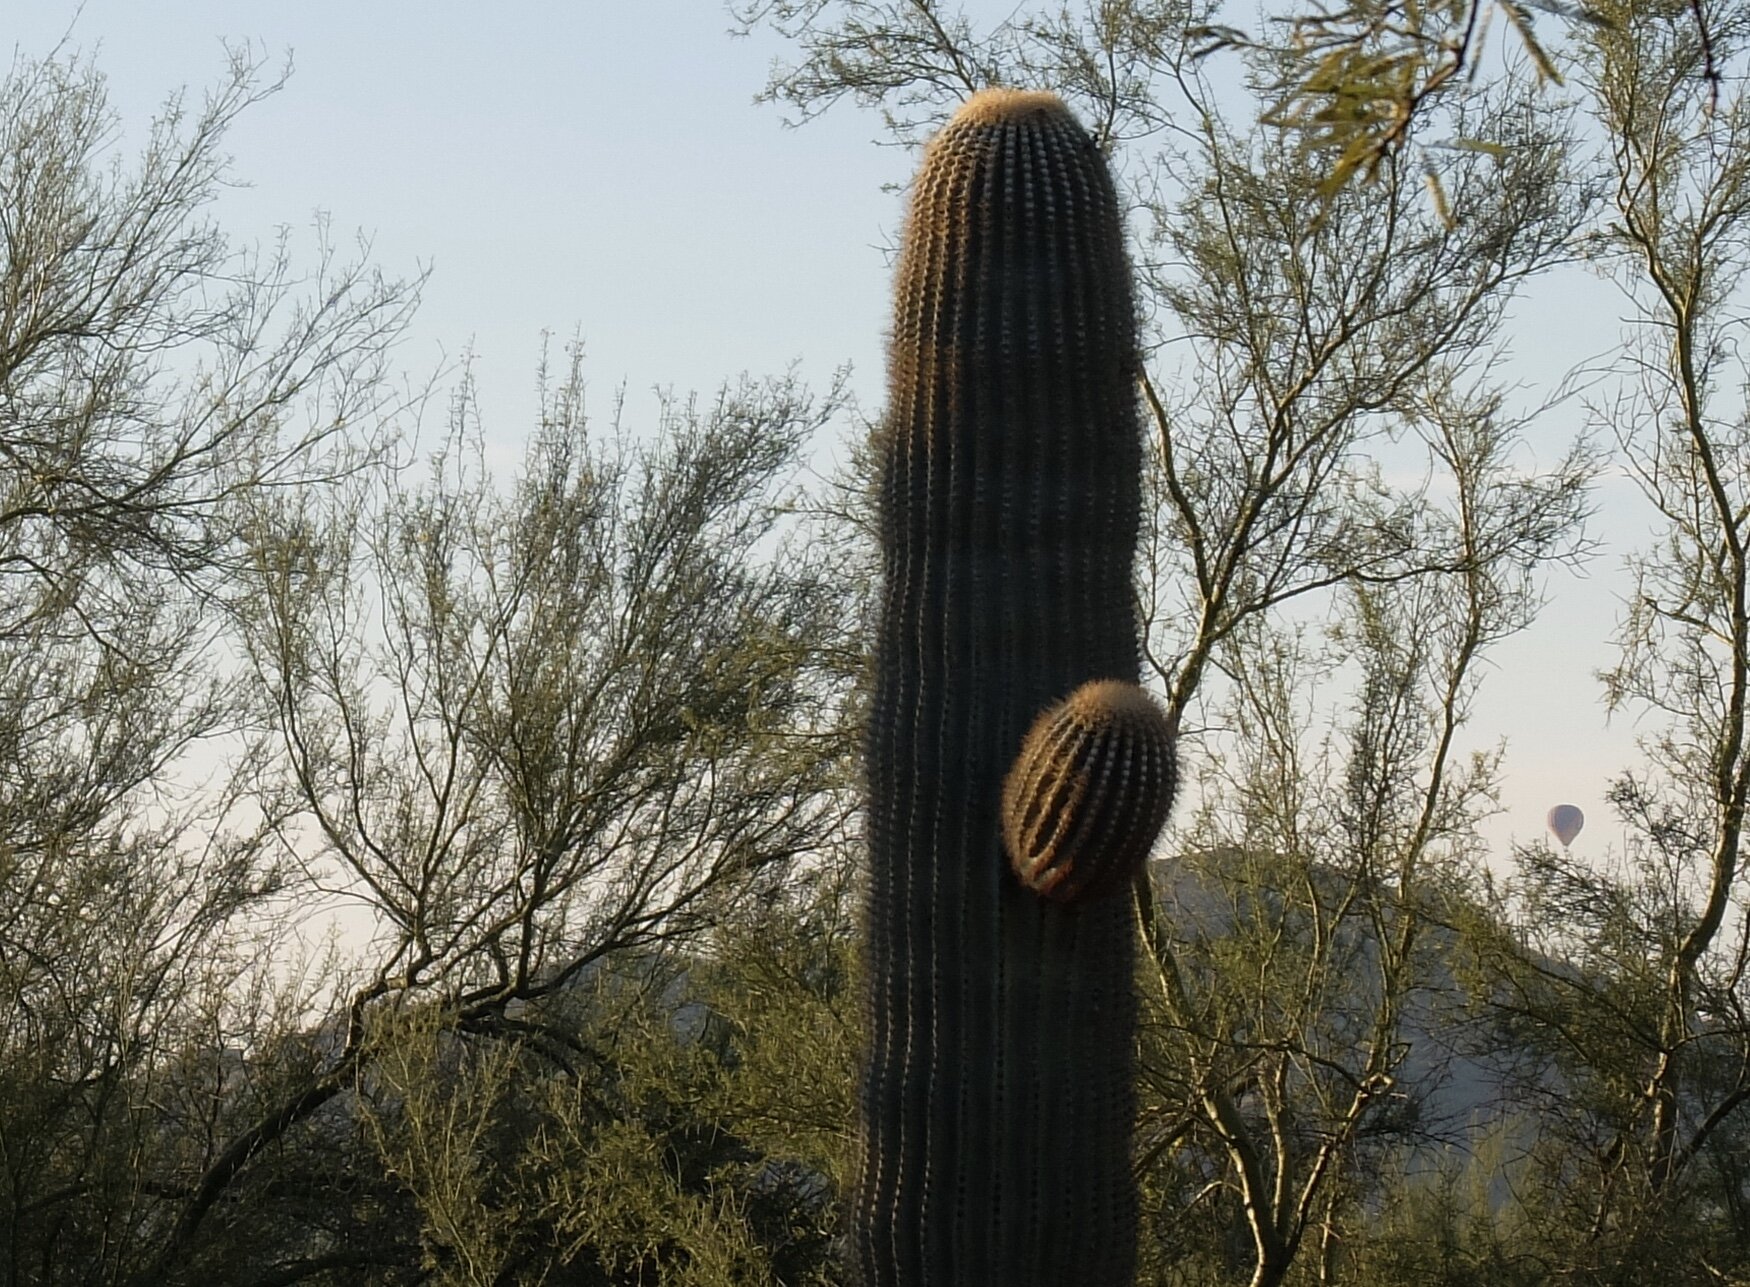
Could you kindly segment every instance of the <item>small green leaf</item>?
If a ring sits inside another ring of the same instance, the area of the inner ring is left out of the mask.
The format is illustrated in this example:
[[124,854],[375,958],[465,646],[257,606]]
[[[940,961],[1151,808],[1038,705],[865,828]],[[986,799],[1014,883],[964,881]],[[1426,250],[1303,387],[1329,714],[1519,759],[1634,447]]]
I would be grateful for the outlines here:
[[1506,159],[1510,154],[1511,150],[1507,145],[1476,139],[1460,137],[1426,144],[1427,148],[1454,151],[1461,151],[1486,154],[1497,159]]

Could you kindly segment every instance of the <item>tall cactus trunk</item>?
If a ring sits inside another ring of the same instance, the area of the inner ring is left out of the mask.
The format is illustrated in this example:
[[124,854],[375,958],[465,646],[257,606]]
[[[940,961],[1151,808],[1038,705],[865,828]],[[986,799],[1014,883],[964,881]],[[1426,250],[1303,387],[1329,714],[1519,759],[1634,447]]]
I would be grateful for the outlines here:
[[[1116,745],[1038,770],[1058,743],[1105,736],[1101,717],[1078,713],[1117,689],[1136,693],[1139,655],[1131,576],[1140,514],[1141,433],[1135,404],[1136,320],[1114,189],[1099,150],[1055,96],[994,90],[973,97],[929,145],[915,186],[898,274],[887,418],[878,441],[885,585],[868,756],[871,862],[867,949],[871,1046],[861,1088],[864,1157],[852,1202],[854,1254],[865,1287],[1123,1287],[1135,1278],[1137,1196],[1130,1173],[1135,1027],[1133,920],[1122,877],[1140,862],[1171,800],[1171,750],[1152,726],[1138,736],[1121,695]],[[1075,818],[1052,834],[1120,874],[1060,884],[1045,858],[1005,854],[1004,838],[1036,833],[1039,809],[1071,809],[1079,799],[1085,811],[1126,809],[1124,824]],[[1002,815],[1010,769],[1012,799],[1039,780],[1027,818]],[[1155,821],[1109,856],[1101,836],[1137,834],[1136,808]],[[1026,738],[1033,768],[1016,764]]]

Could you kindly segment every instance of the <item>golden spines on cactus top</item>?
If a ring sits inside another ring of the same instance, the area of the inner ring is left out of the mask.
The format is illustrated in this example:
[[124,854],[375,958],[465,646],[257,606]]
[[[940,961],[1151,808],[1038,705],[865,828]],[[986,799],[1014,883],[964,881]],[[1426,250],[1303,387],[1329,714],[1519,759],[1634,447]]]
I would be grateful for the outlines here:
[[[1060,445],[1098,448],[1101,436],[1134,428],[1133,382],[1137,364],[1134,306],[1113,187],[1098,149],[1060,99],[1047,93],[992,89],[973,96],[928,144],[914,185],[898,272],[894,326],[889,347],[890,428],[897,432],[998,431],[1017,448],[1043,445],[1022,440],[1043,429]],[[1003,414],[1011,406],[1049,413],[1057,401],[1057,423]],[[1127,515],[1123,498],[1117,498],[1113,516]],[[1076,406],[1092,394],[1104,405]]]
[[955,115],[955,122],[959,124],[1001,124],[1020,121],[1030,116],[1048,116],[1067,123],[1079,134],[1081,130],[1060,97],[1053,93],[1000,87],[993,87],[980,91],[964,102]]

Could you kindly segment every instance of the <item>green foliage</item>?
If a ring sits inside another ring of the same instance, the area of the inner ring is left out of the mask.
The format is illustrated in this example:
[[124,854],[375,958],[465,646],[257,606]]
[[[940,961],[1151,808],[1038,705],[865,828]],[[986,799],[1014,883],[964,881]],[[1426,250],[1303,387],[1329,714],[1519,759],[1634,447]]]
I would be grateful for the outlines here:
[[[518,468],[498,477],[466,372],[432,460],[399,459],[381,363],[417,292],[326,254],[236,253],[199,212],[226,175],[225,129],[273,87],[242,59],[204,105],[168,108],[136,158],[110,164],[115,121],[89,64],[18,60],[0,91],[0,1284],[544,1284],[828,1287],[845,1281],[868,948],[856,930],[866,847],[857,810],[879,527],[862,479],[829,503],[792,487],[798,457],[843,407],[789,379],[731,385],[715,401],[665,401],[648,436],[586,410],[577,355],[542,375],[542,413]],[[1148,680],[1167,697],[1194,797],[1139,912],[1142,1100],[1130,1160],[1140,1197],[1138,1282],[1152,1286],[1723,1283],[1750,1280],[1750,1069],[1742,837],[1750,793],[1750,473],[1738,351],[1750,186],[1742,4],[1596,4],[1538,20],[1517,4],[1352,4],[1239,33],[1211,6],[1133,1],[1007,7],[1000,21],[923,0],[771,0],[736,8],[797,42],[767,93],[806,117],[847,96],[882,109],[896,138],[915,139],[986,83],[1043,85],[1067,96],[1120,177],[1150,348],[1140,389],[1151,440],[1139,590]],[[1577,248],[1622,285],[1635,330],[1590,409],[1661,526],[1640,556],[1606,696],[1645,732],[1644,760],[1610,790],[1626,840],[1602,865],[1531,845],[1490,876],[1476,838],[1501,759],[1464,730],[1489,651],[1532,619],[1543,565],[1575,554],[1595,454],[1581,445],[1540,473],[1524,466],[1525,425],[1489,362],[1515,289]],[[1491,11],[1531,74],[1476,75]],[[1562,78],[1589,124],[1571,131],[1561,102],[1525,83]],[[1483,1084],[1477,1121],[1453,1111],[1453,1086]]]
[[[1253,20],[1211,0],[1084,0],[1080,3],[1011,6],[990,12],[941,0],[730,0],[728,8],[742,31],[764,26],[783,35],[798,51],[794,63],[777,66],[763,94],[808,120],[846,96],[881,111],[890,130],[912,141],[944,117],[954,101],[988,86],[1053,87],[1075,105],[1104,145],[1128,144],[1180,126],[1170,100],[1225,57],[1238,55],[1249,88],[1266,103],[1262,118],[1301,152],[1313,174],[1307,194],[1327,199],[1414,157],[1443,220],[1453,222],[1444,163],[1469,151],[1504,156],[1505,149],[1480,122],[1475,103],[1499,85],[1562,85],[1565,35],[1614,25],[1608,6],[1552,0],[1442,0],[1436,3],[1358,0],[1343,4],[1266,6],[1249,32],[1231,24]],[[1529,68],[1483,75],[1491,17],[1505,24]],[[1717,15],[1695,5],[1692,22],[1698,39],[1711,48]],[[1445,126],[1448,136],[1430,144],[1429,132]]]
[[862,1044],[862,1002],[854,911],[856,838],[848,835],[846,848],[798,884],[794,896],[766,901],[725,921],[715,932],[710,960],[700,970],[701,996],[732,1033],[733,1074],[723,1087],[722,1111],[752,1145],[770,1156],[793,1159],[806,1173],[821,1177],[834,1195],[847,1193],[855,1160],[854,1093],[856,1067]]
[[1339,1234],[1342,1280],[1378,1287],[1408,1287],[1423,1283],[1449,1287],[1484,1282],[1523,1287],[1549,1282],[1555,1263],[1543,1257],[1546,1249],[1533,1235],[1531,1217],[1536,1195],[1536,1170],[1518,1151],[1529,1122],[1504,1122],[1465,1150],[1448,1150],[1434,1157],[1405,1155],[1387,1160],[1380,1190],[1384,1197],[1377,1211],[1351,1211]]
[[[1270,49],[1277,72],[1277,100],[1262,119],[1295,135],[1326,170],[1316,189],[1328,198],[1352,182],[1375,180],[1386,160],[1406,148],[1416,128],[1448,98],[1464,95],[1485,52],[1489,16],[1498,15],[1509,25],[1538,82],[1560,86],[1564,78],[1533,21],[1532,7],[1515,0],[1453,0],[1432,4],[1363,1],[1338,8],[1320,8],[1279,18],[1290,35],[1282,46]],[[1604,23],[1596,8],[1545,1],[1534,7],[1572,22]],[[1242,33],[1211,29],[1203,54],[1225,45],[1254,46]],[[1438,210],[1450,220],[1444,181],[1432,163],[1425,169]],[[1450,149],[1492,151],[1501,145],[1463,134],[1441,145]]]
[[640,978],[603,978],[542,1009],[540,1027],[563,1034],[576,1064],[513,1041],[479,1041],[451,1035],[437,1016],[413,1016],[384,1032],[380,1076],[360,1106],[387,1175],[410,1193],[417,1216],[423,1266],[443,1282],[557,1281],[611,1284],[682,1283],[694,1287],[815,1282],[825,1242],[817,1227],[825,1196],[795,1159],[749,1146],[724,1107],[735,1095],[739,1053],[722,1020],[692,996],[691,975],[653,961]]
[[290,874],[236,807],[242,791],[227,767],[212,768],[209,748],[245,720],[239,694],[210,647],[240,540],[238,499],[252,491],[312,486],[359,463],[342,427],[385,408],[378,359],[406,319],[415,291],[324,255],[306,279],[292,272],[283,247],[270,255],[233,250],[202,211],[227,178],[222,139],[238,115],[272,89],[243,58],[197,112],[175,101],[155,120],[136,160],[111,154],[115,121],[101,76],[86,63],[17,58],[0,80],[0,761],[0,1282],[118,1283],[146,1270],[186,1168],[200,1165],[227,1124],[223,1092],[238,1034],[275,1003],[254,965],[283,944],[262,919],[285,893]]
[[[173,108],[135,168],[105,168],[102,81],[86,67],[20,62],[0,87],[7,282],[0,299],[0,1284],[637,1281],[645,1260],[666,1257],[699,1280],[776,1281],[767,1244],[806,1244],[819,1218],[807,1186],[755,1183],[765,1162],[691,1101],[722,1078],[662,1044],[648,997],[644,1037],[598,1045],[602,1029],[632,1034],[628,1002],[581,1005],[588,981],[640,970],[667,950],[700,946],[742,901],[778,888],[844,828],[848,737],[844,627],[849,593],[802,539],[788,479],[804,442],[840,405],[787,380],[726,390],[714,404],[666,403],[657,434],[591,434],[573,361],[557,379],[543,373],[543,419],[516,480],[501,485],[486,471],[471,387],[465,377],[428,476],[395,458],[381,348],[404,319],[412,291],[325,259],[311,273],[231,253],[199,209],[221,179],[224,128],[265,91],[244,62],[198,115]],[[646,1205],[644,1232],[577,1224],[604,1194]],[[328,951],[299,941],[338,918]],[[646,1166],[689,1150],[684,1176]],[[690,1087],[662,1107],[662,1076]]]

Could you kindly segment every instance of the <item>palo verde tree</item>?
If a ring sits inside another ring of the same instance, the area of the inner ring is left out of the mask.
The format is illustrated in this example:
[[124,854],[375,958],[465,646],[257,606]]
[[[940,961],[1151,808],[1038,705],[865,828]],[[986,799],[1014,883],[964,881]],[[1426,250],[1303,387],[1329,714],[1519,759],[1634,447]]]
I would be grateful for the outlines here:
[[1656,540],[1628,561],[1633,581],[1619,635],[1619,660],[1603,677],[1610,706],[1639,720],[1641,761],[1610,787],[1626,844],[1613,867],[1595,868],[1542,848],[1526,850],[1502,911],[1514,932],[1488,944],[1498,1012],[1506,1031],[1560,1069],[1565,1093],[1550,1094],[1546,1076],[1527,1087],[1547,1120],[1546,1184],[1563,1198],[1545,1231],[1558,1254],[1592,1281],[1717,1281],[1743,1272],[1742,1108],[1750,1098],[1750,1027],[1744,974],[1750,950],[1743,881],[1746,807],[1750,794],[1750,482],[1744,370],[1736,342],[1750,252],[1750,124],[1744,95],[1750,12],[1735,4],[1704,4],[1693,8],[1607,5],[1575,57],[1595,112],[1609,208],[1588,248],[1623,292],[1631,325],[1615,375],[1592,399],[1592,418],[1609,435],[1652,516]]
[[[838,637],[843,590],[785,525],[786,483],[802,444],[837,408],[789,381],[733,386],[710,404],[664,402],[656,432],[640,443],[613,417],[597,425],[586,415],[581,355],[543,384],[541,422],[512,481],[489,474],[473,390],[465,380],[428,471],[383,468],[340,490],[259,498],[236,616],[262,732],[251,754],[253,799],[302,888],[362,913],[365,936],[311,1007],[318,1019],[277,1063],[264,1057],[207,1154],[188,1170],[152,1281],[199,1281],[235,1259],[241,1238],[269,1277],[351,1256],[359,1274],[412,1274],[428,1263],[467,1283],[555,1271],[637,1275],[645,1249],[686,1281],[708,1282],[717,1257],[754,1275],[758,1251],[733,1218],[696,1223],[714,1204],[662,1188],[662,1140],[622,1117],[668,1092],[643,1093],[591,997],[642,996],[685,974],[681,949],[704,950],[708,930],[749,897],[777,893],[791,868],[837,836],[845,813]],[[304,1219],[287,1242],[284,1171],[350,1129],[356,1144],[340,1161],[341,1211]],[[661,1009],[602,1003],[645,1024]],[[611,1203],[646,1232],[603,1221]]]
[[[1471,1102],[1445,1098],[1454,1074],[1477,1075],[1455,1025],[1461,1020],[1451,925],[1465,919],[1482,852],[1474,821],[1490,808],[1499,750],[1466,750],[1463,729],[1490,649],[1526,625],[1536,606],[1535,567],[1570,535],[1574,497],[1561,486],[1528,491],[1510,459],[1516,426],[1493,419],[1493,407],[1432,403],[1417,424],[1451,491],[1417,515],[1426,539],[1445,544],[1452,568],[1379,583],[1351,578],[1327,626],[1242,626],[1215,653],[1222,670],[1239,676],[1215,711],[1232,736],[1204,741],[1200,811],[1181,826],[1159,913],[1146,921],[1156,958],[1138,1163],[1153,1180],[1154,1281],[1176,1281],[1178,1248],[1229,1227],[1244,1231],[1252,1284],[1282,1283],[1301,1258],[1325,1281],[1340,1281],[1347,1249],[1363,1246],[1398,1165],[1442,1146],[1469,1150]],[[1198,1136],[1227,1162],[1224,1183],[1209,1184],[1211,1153]],[[1208,1280],[1224,1280],[1220,1257]]]
[[[582,369],[572,361],[545,387],[541,421],[515,480],[490,479],[467,385],[429,475],[400,460],[382,363],[415,294],[327,252],[300,270],[289,247],[236,252],[202,213],[225,178],[224,130],[272,87],[246,59],[199,109],[167,106],[137,161],[109,164],[116,123],[89,65],[19,61],[0,89],[0,726],[0,1283],[99,1284],[494,1281],[560,1266],[613,1283],[652,1271],[765,1277],[791,1205],[760,1188],[761,1159],[729,1146],[682,1090],[711,1082],[696,1057],[655,1040],[686,967],[674,956],[841,830],[843,589],[809,550],[786,537],[786,479],[802,443],[839,405],[787,380],[733,387],[711,404],[667,403],[649,440],[584,418]],[[590,1220],[624,1165],[639,1168],[620,1222]],[[298,932],[332,915],[340,923],[327,958],[304,956]],[[741,1167],[742,1186],[713,1190],[717,1165]],[[665,1168],[674,1149],[699,1161],[678,1181]]]
[[245,549],[241,522],[251,496],[321,483],[356,464],[349,427],[385,411],[381,356],[404,324],[415,292],[321,250],[310,269],[295,269],[289,243],[264,250],[234,247],[206,217],[227,178],[224,135],[240,114],[276,87],[247,56],[199,104],[172,98],[132,159],[123,155],[102,78],[88,62],[18,57],[0,78],[0,909],[0,1282],[116,1282],[142,1267],[163,1225],[163,1203],[183,1141],[161,1116],[184,1095],[201,1100],[184,1054],[220,1046],[250,998],[236,987],[259,948],[243,918],[284,883],[276,860],[231,812],[235,784],[201,749],[246,721],[238,692],[211,663],[216,610]]

